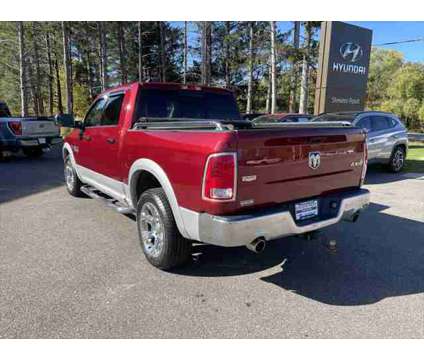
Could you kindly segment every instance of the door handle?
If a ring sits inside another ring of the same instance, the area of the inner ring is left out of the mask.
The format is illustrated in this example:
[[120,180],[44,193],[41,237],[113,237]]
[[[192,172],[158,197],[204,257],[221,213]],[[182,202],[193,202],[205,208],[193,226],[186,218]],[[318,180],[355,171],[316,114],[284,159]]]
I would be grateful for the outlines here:
[[107,138],[106,140],[109,144],[113,144],[117,141],[113,138]]
[[87,135],[83,135],[83,139],[87,141],[91,141],[91,136]]

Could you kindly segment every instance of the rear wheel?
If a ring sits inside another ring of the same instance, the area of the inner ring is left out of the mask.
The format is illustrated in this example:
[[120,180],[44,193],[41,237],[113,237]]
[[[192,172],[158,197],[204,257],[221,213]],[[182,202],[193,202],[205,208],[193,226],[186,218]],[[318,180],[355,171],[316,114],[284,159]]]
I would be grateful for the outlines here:
[[30,147],[26,148],[23,148],[23,152],[27,157],[32,158],[38,158],[42,156],[43,155],[43,151],[41,147]]
[[406,154],[405,150],[403,146],[397,146],[393,151],[393,152],[390,159],[389,166],[389,170],[395,173],[400,172],[403,168],[405,164],[406,156]]
[[182,237],[178,230],[172,211],[166,196],[162,188],[154,188],[146,191],[141,195],[137,205],[137,224],[140,242],[147,260],[154,266],[163,270],[168,270],[176,267],[188,261],[190,256],[191,245],[190,241]]
[[68,156],[65,160],[64,167],[64,172],[65,182],[67,190],[72,196],[77,197],[84,197],[84,193],[80,190],[81,186],[83,185],[78,176],[72,164],[71,160]]

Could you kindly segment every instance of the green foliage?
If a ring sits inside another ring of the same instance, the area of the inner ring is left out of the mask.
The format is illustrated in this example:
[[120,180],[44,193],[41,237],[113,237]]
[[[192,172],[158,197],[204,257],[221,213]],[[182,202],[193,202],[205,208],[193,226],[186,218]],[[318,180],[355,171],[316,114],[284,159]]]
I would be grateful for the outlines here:
[[393,74],[402,67],[404,61],[402,54],[396,51],[377,48],[373,48],[371,54],[368,81],[368,107],[372,109],[377,108],[381,105],[385,98],[387,89],[392,82]]
[[424,69],[423,65],[415,63],[406,63],[393,75],[392,80],[387,90],[387,93],[390,98],[400,98],[405,100],[413,98],[417,99],[421,101],[424,95]]
[[91,103],[88,88],[82,84],[76,83],[73,88],[74,104],[74,115],[76,119],[83,119]]
[[424,66],[419,63],[410,63],[404,62],[402,55],[396,51],[379,49],[372,49],[368,87],[368,108],[392,112],[403,118],[409,128],[420,128],[424,122]]

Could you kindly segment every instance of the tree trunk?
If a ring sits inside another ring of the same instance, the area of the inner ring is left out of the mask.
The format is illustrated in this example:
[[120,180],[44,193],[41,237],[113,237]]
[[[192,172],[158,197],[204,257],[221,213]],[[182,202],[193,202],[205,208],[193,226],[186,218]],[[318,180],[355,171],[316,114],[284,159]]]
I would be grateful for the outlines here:
[[[296,61],[296,57],[295,56],[292,65],[291,82],[290,87],[289,108],[289,112],[293,113],[294,111],[295,113],[296,103],[297,84],[298,78],[298,73]],[[295,20],[294,24],[293,39],[293,47],[297,53],[299,46],[300,26],[300,22]]]
[[272,88],[271,84],[271,80],[270,73],[271,73],[269,63],[268,66],[268,82],[266,99],[265,112],[269,114],[271,111],[271,88]]
[[39,56],[39,52],[38,43],[36,40],[36,34],[38,33],[36,25],[36,23],[32,21],[33,37],[34,62],[35,64],[35,93],[38,111],[39,115],[44,115],[45,111],[44,112],[44,107],[43,100],[40,88],[41,82],[41,74]]
[[32,104],[33,112],[35,116],[39,116],[40,114],[38,104],[39,106],[36,91],[36,82],[34,78],[32,68],[34,60],[33,57],[29,57],[29,64],[27,61],[27,74],[26,81],[29,87],[30,91],[30,96]]
[[125,39],[124,30],[123,26],[123,22],[119,21],[117,25],[118,27],[118,41],[119,55],[120,65],[121,79],[121,83],[123,84],[128,82],[128,78],[127,74],[125,56],[126,58]]
[[311,35],[312,37],[311,30],[311,26],[306,22],[305,24],[306,46],[303,57],[302,65],[301,86],[299,112],[303,114],[308,112],[308,89],[309,67],[309,63],[308,63],[310,55],[310,49]]
[[187,69],[188,51],[188,23],[186,20],[184,23],[184,62],[183,79],[183,83],[186,84],[187,82]]
[[48,114],[52,116],[54,111],[53,106],[54,102],[53,101],[53,83],[54,79],[53,74],[53,69],[51,49],[50,36],[49,31],[46,31],[45,38],[46,42],[46,46],[48,65]]
[[275,38],[276,26],[275,21],[272,21],[271,24],[271,78],[271,113],[274,114],[276,110],[276,67]]
[[93,66],[91,55],[91,50],[92,50],[90,38],[91,34],[90,24],[87,20],[85,23],[85,29],[84,34],[86,38],[86,40],[83,52],[84,52],[85,69],[87,78],[87,81],[88,93],[90,97],[90,101],[94,99],[95,95],[94,89],[93,76],[92,70]]
[[202,61],[201,72],[202,84],[210,86],[211,80],[211,26],[210,22],[202,22],[201,27],[201,55]]
[[67,112],[72,115],[73,111],[73,97],[72,80],[71,59],[70,54],[69,37],[67,24],[64,22],[62,22],[62,27],[63,49],[64,57],[63,64],[64,62],[65,80],[65,85],[67,105]]
[[225,50],[225,83],[227,88],[229,88],[231,84],[230,69],[230,49],[229,38],[231,30],[231,23],[232,22],[228,21],[225,24],[226,31]]
[[165,30],[163,25],[163,21],[159,21],[160,41],[160,77],[162,82],[166,82],[166,65],[165,46]]
[[94,90],[92,73],[91,68],[92,70],[92,65],[90,53],[90,49],[86,49],[85,55],[86,59],[86,64],[87,80],[88,88],[89,92],[90,100],[93,100],[95,96]]
[[56,85],[57,95],[56,93],[57,99],[57,106],[58,112],[59,114],[63,114],[64,112],[62,100],[62,96],[60,78],[58,60],[58,56],[56,52],[55,53],[55,59],[54,64],[56,76]]
[[108,86],[108,76],[107,69],[108,65],[107,50],[106,33],[105,31],[103,22],[99,21],[97,23],[99,35],[99,48],[100,70],[100,74],[102,90],[103,92]]
[[20,87],[21,109],[21,116],[23,117],[28,115],[27,93],[25,88],[26,74],[25,48],[25,44],[24,37],[25,39],[23,22],[17,22],[17,29],[19,49],[19,67]]
[[144,80],[143,71],[143,50],[142,31],[142,23],[140,20],[138,23],[138,74],[139,82],[141,82]]
[[246,113],[250,115],[252,108],[252,96],[253,74],[253,44],[254,28],[254,24],[253,22],[249,22],[249,46],[248,67],[248,85],[247,96]]

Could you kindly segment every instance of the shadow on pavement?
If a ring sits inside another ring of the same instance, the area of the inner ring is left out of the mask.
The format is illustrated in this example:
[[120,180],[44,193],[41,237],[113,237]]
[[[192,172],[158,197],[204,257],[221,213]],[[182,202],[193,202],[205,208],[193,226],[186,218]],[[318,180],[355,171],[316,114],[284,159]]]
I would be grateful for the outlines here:
[[[393,173],[389,172],[385,166],[380,164],[373,164],[368,167],[366,178],[365,181],[365,185],[371,185],[378,184],[391,183],[401,181],[408,179],[416,179],[424,177],[424,173],[408,173],[407,170],[399,173]],[[414,160],[408,160],[408,163],[413,164]]]
[[[382,213],[387,207],[373,203],[356,224],[343,223],[322,231],[320,239],[308,241],[297,236],[270,242],[263,254],[254,254],[244,248],[222,248],[210,246],[200,246],[201,255],[198,260],[178,271],[181,275],[211,277],[247,274],[265,270],[284,263],[274,274],[260,278],[264,281],[300,295],[327,304],[345,306],[362,305],[374,303],[386,298],[420,293],[424,291],[424,223]],[[334,253],[327,248],[328,239],[338,239],[337,251]]]
[[55,146],[51,151],[45,154],[40,159],[31,159],[21,155],[17,155],[8,160],[0,161],[0,204],[40,192],[45,191],[58,186],[63,186],[63,163],[60,146]]

